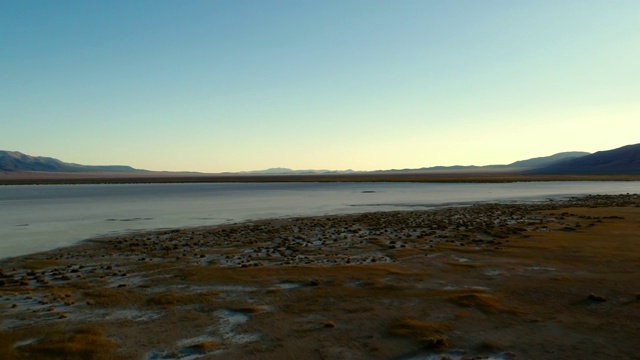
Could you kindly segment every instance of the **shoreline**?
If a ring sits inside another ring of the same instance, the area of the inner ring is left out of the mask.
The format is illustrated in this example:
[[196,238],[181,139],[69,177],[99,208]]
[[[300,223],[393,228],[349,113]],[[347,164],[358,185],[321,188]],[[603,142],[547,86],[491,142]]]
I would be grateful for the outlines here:
[[[395,210],[418,210],[445,204],[449,206],[481,202],[524,202],[584,195],[591,193],[614,194],[640,191],[640,182],[588,182],[519,183],[499,184],[352,183],[206,184],[102,185],[59,185],[29,186],[18,188],[0,187],[4,214],[0,227],[0,237],[4,239],[0,246],[0,257],[18,256],[41,250],[53,249],[98,236],[143,230],[211,225],[257,219],[297,216],[356,213]],[[127,206],[133,196],[137,201],[134,207]],[[58,202],[66,205],[58,209]],[[91,204],[101,204],[90,209]]]
[[640,174],[585,174],[563,175],[534,175],[504,172],[458,172],[402,173],[389,172],[373,173],[345,174],[284,175],[248,175],[226,174],[138,174],[104,173],[26,173],[0,173],[0,185],[45,185],[64,184],[68,185],[77,184],[141,184],[164,183],[276,183],[299,182],[389,182],[446,183],[501,183],[524,182],[571,181],[640,181]]
[[[256,222],[267,223],[285,220],[320,218],[343,217],[366,215],[381,215],[395,213],[418,212],[431,212],[486,204],[491,205],[541,205],[572,201],[574,199],[592,195],[567,195],[533,196],[516,199],[490,200],[471,200],[445,203],[423,204],[405,204],[401,203],[390,205],[403,209],[366,211],[362,212],[355,211],[351,212],[328,213],[313,215],[289,215],[241,220],[230,220],[222,223],[210,225],[173,226],[143,229],[117,230],[91,235],[68,244],[42,251],[37,251],[4,257],[0,257],[0,263],[15,258],[56,251],[60,251],[97,240],[106,240],[125,237],[143,236],[154,233],[181,231],[205,231],[230,226],[239,227],[251,225]],[[374,206],[369,204],[363,205],[350,205],[354,207],[359,206]],[[615,196],[623,194],[612,194],[607,196]]]
[[[396,218],[401,223],[410,222],[409,218],[415,217],[419,218],[428,217],[427,222],[440,221],[444,218],[467,213],[475,214],[479,212],[485,214],[497,210],[498,214],[504,211],[519,213],[526,213],[560,208],[577,207],[604,207],[627,206],[635,201],[640,204],[640,194],[627,194],[625,195],[592,195],[555,199],[524,201],[488,202],[467,202],[443,204],[429,209],[409,210],[394,210],[306,216],[288,216],[250,220],[212,225],[127,231],[123,233],[101,235],[82,240],[74,244],[42,252],[32,253],[10,258],[0,259],[0,264],[5,260],[42,254],[47,254],[64,252],[68,249],[90,247],[94,244],[106,244],[114,242],[121,242],[125,239],[144,242],[152,237],[157,239],[154,245],[162,246],[161,241],[173,240],[171,234],[178,234],[189,233],[192,238],[194,233],[204,237],[216,248],[225,242],[217,234],[221,233],[227,236],[246,229],[254,237],[265,238],[261,232],[267,230],[270,238],[274,236],[273,229],[266,229],[272,227],[280,228],[284,234],[295,233],[301,233],[296,227],[322,222],[331,224],[352,222],[361,223],[364,219],[371,218],[373,222],[393,221],[389,218]],[[220,262],[216,264],[211,263],[207,265],[228,266],[233,267],[233,263]],[[293,265],[281,263],[271,264],[256,264],[256,266],[268,266]],[[429,234],[421,232],[420,236],[433,236],[433,230],[429,230]],[[485,230],[486,222],[480,221],[480,229]],[[505,235],[498,235],[488,234],[495,240]],[[403,234],[416,239],[417,234]],[[478,232],[477,228],[471,227],[470,232]],[[449,235],[445,235],[441,240],[448,239]],[[307,264],[314,266],[328,264],[314,264]],[[425,205],[416,205],[421,207]]]
[[0,260],[0,355],[6,358],[51,357],[58,350],[62,357],[169,359],[204,358],[389,358],[406,359],[448,356],[452,359],[484,355],[499,359],[573,358],[596,354],[624,357],[637,355],[638,345],[621,343],[621,336],[640,335],[640,299],[634,299],[640,245],[635,240],[639,234],[640,195],[598,195],[532,204],[478,204],[465,207],[260,220],[210,227],[162,230],[92,239],[61,249]]

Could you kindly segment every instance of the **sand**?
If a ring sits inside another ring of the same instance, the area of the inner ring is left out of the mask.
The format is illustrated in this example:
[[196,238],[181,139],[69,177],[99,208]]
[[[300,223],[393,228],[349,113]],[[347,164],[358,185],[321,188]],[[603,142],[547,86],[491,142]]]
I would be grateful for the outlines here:
[[0,358],[131,359],[588,359],[640,359],[640,293],[640,195],[619,195],[586,197],[538,204],[486,204],[429,211],[385,212],[354,215],[268,220],[206,228],[176,229],[94,239],[72,247],[0,261]]

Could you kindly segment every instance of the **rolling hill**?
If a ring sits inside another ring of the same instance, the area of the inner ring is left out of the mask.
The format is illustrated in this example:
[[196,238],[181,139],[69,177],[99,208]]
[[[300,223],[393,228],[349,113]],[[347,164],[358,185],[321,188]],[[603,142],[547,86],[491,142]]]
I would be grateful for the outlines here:
[[31,156],[15,151],[4,151],[0,150],[0,171],[7,172],[29,171],[38,172],[68,172],[72,173],[87,172],[140,172],[145,171],[126,166],[121,165],[101,166],[90,166],[64,162],[54,158],[35,156]]
[[569,174],[640,174],[640,144],[633,144],[610,150],[597,152],[593,154],[581,157],[557,162],[549,165],[536,168],[526,172],[530,174],[556,174],[560,175]]

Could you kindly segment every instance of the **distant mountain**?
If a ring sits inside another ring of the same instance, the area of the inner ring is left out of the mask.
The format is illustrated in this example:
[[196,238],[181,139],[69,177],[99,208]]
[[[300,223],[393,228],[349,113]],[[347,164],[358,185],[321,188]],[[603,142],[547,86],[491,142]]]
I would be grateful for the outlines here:
[[101,166],[90,166],[64,162],[54,158],[47,157],[31,156],[15,151],[4,151],[0,150],[0,171],[5,172],[31,171],[44,172],[71,172],[75,173],[82,172],[138,172],[145,171],[126,166],[119,165]]
[[277,167],[279,168],[271,168],[263,170],[259,170],[247,171],[240,172],[240,174],[261,175],[304,175],[327,174],[340,174],[353,173],[353,170],[296,170],[285,168]]
[[[325,175],[366,173],[391,174],[449,173],[508,172],[517,172],[527,174],[640,174],[640,144],[634,144],[611,150],[598,152],[591,154],[584,152],[564,152],[544,157],[540,157],[517,161],[507,165],[469,166],[439,166],[414,169],[384,170],[368,172],[358,172],[351,170],[338,171],[334,170],[294,170],[287,168],[273,168],[262,170],[241,172],[235,174],[252,175]],[[0,151],[0,172],[8,173],[15,172],[87,173],[91,172],[130,173],[156,173],[122,165],[92,166],[69,163],[50,157],[31,156],[15,151]]]
[[[532,169],[552,164],[561,161],[585,156],[591,154],[587,152],[562,152],[550,156],[540,157],[517,161],[507,165],[495,165],[479,166],[471,165],[437,166],[412,169],[399,169],[371,171],[371,173],[397,174],[408,173],[421,173],[436,172],[443,173],[452,172],[461,173],[468,172],[497,171],[519,171]],[[247,171],[241,172],[238,174],[257,175],[309,175],[332,174],[365,173],[367,172],[358,172],[351,170],[338,171],[336,170],[295,170],[279,167],[262,170]]]
[[484,166],[466,165],[454,165],[452,166],[438,166],[428,167],[417,169],[420,170],[425,170],[430,171],[428,170],[439,171],[459,171],[476,170],[484,168],[482,167]]
[[534,169],[527,172],[533,174],[640,174],[640,144],[625,146],[611,150],[597,152],[593,154],[577,158],[562,161],[552,164]]
[[483,166],[467,165],[441,166],[427,167],[416,169],[388,170],[383,170],[378,172],[392,172],[396,173],[409,172],[415,173],[430,172],[437,172],[442,173],[451,172],[462,173],[466,172],[505,171],[519,171],[531,169],[552,164],[564,160],[577,158],[591,154],[587,152],[563,152],[549,156],[532,158],[530,159],[517,161],[507,165],[489,165]]
[[570,159],[574,159],[586,156],[591,154],[587,152],[576,152],[564,152],[555,154],[550,156],[542,157],[538,157],[525,160],[517,161],[506,166],[512,168],[536,168],[544,166],[548,166],[552,164],[556,163],[560,161],[565,161]]

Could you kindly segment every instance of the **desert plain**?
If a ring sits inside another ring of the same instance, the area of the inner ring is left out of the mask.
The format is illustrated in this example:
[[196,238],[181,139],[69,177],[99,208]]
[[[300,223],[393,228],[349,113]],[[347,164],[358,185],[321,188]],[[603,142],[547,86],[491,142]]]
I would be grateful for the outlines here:
[[640,214],[640,195],[608,195],[598,195],[539,203],[481,204],[424,211],[386,212],[333,216],[264,220],[212,227],[163,230],[92,239],[74,246],[0,261],[0,359],[515,359],[640,359]]

